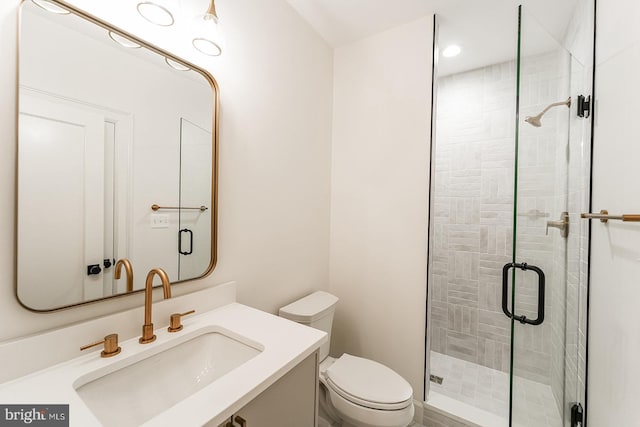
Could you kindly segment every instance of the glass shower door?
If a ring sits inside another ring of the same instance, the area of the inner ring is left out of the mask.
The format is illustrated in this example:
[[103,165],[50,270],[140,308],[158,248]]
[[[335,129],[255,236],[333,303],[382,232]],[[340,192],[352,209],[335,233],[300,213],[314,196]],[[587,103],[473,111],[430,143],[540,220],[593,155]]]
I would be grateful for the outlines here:
[[503,312],[511,320],[510,426],[571,426],[571,407],[580,400],[578,389],[579,305],[579,286],[569,286],[574,282],[579,283],[579,275],[569,274],[569,260],[575,258],[576,244],[580,237],[578,211],[569,212],[570,194],[577,190],[569,166],[572,141],[582,141],[581,129],[576,113],[576,99],[584,69],[574,57],[545,30],[525,8],[520,7],[517,70],[517,105],[514,214],[513,219],[513,259],[503,269]]
[[[579,95],[590,93],[592,56],[593,24],[593,0],[574,0],[562,4],[572,12],[563,14],[562,28],[552,25],[537,3],[516,9],[509,4],[502,10],[496,9],[496,28],[518,39],[503,37],[492,46],[504,55],[484,58],[483,62],[465,66],[437,50],[437,65],[434,75],[433,143],[430,205],[427,368],[425,392],[427,401],[439,410],[456,407],[456,416],[476,424],[494,427],[519,426],[572,426],[571,409],[576,403],[585,403],[586,303],[588,224],[578,218],[589,206],[590,120],[577,117]],[[436,45],[444,47],[459,41],[470,28],[479,34],[487,23],[474,18],[477,12],[470,7],[438,27]],[[541,25],[534,17],[535,12],[546,18]]]

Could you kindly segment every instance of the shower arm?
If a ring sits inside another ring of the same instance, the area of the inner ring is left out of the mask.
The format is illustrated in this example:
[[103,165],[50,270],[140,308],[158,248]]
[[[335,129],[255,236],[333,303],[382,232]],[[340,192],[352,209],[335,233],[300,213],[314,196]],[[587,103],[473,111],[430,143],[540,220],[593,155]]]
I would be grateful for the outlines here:
[[568,107],[571,107],[571,97],[569,97],[566,101],[562,101],[554,103],[553,103],[548,106],[540,113],[535,117],[542,116],[549,110],[554,107],[558,106],[562,106],[564,105]]

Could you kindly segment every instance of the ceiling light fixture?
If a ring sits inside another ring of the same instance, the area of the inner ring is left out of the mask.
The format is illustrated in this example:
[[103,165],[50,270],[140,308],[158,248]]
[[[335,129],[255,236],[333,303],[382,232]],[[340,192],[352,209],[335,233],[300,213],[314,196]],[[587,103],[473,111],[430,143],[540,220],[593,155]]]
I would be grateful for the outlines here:
[[165,58],[165,62],[172,68],[178,71],[190,71],[191,69],[178,62],[166,57]]
[[192,41],[193,46],[200,52],[209,56],[219,56],[222,52],[222,34],[215,6],[215,0],[211,0],[207,11],[203,14],[197,16],[194,25],[197,36]]
[[129,48],[136,49],[141,47],[141,45],[135,42],[134,42],[127,38],[111,31],[109,31],[108,35],[113,41],[126,48]]
[[460,54],[461,52],[461,47],[457,45],[450,45],[443,50],[442,53],[443,56],[449,58],[454,57]]
[[152,1],[145,1],[137,3],[137,8],[138,12],[143,18],[152,23],[159,26],[169,26],[173,25],[175,21],[173,15],[167,6],[165,0],[156,0]]
[[47,0],[33,0],[31,1],[39,7],[49,12],[61,15],[66,15],[71,13],[66,9],[55,4]]

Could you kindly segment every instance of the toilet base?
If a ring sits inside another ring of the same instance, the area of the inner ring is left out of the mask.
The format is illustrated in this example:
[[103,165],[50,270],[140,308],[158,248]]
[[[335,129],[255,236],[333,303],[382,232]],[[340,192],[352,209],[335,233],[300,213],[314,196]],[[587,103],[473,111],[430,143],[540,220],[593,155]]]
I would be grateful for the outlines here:
[[[318,427],[405,427],[409,425],[413,419],[414,409],[413,403],[403,410],[393,411],[383,411],[379,412],[371,409],[362,408],[357,405],[348,402],[336,395],[334,391],[329,389],[326,383],[325,373],[328,368],[335,363],[336,359],[332,357],[328,357],[320,363],[319,372],[319,420]],[[351,419],[345,414],[352,413],[348,408],[352,406],[357,409],[357,412],[364,416],[362,420]],[[335,400],[335,404],[331,401]],[[327,424],[320,424],[324,422]]]
[[[354,405],[341,399],[332,391],[328,390],[321,374],[319,402],[319,418],[318,427],[405,427],[409,425],[413,419],[414,412],[414,408],[413,404],[403,410],[397,411],[383,411],[379,412],[374,410],[363,409],[370,413],[366,414],[367,420],[358,420],[352,419],[345,414],[350,413],[344,405]],[[332,398],[337,399],[338,409],[332,402]]]

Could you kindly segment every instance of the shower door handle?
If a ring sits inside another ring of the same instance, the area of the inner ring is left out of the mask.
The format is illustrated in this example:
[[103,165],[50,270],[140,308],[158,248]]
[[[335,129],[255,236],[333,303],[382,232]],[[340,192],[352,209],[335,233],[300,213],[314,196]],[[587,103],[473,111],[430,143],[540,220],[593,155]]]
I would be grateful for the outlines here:
[[[538,267],[524,263],[508,263],[503,266],[502,281],[502,308],[504,313],[508,318],[516,320],[523,324],[538,325],[542,324],[544,320],[545,310],[544,311],[545,293],[545,276],[543,271]],[[538,276],[538,307],[537,318],[532,320],[523,315],[519,316],[511,313],[508,306],[508,273],[511,268],[518,268],[524,271],[530,270],[535,272]]]

